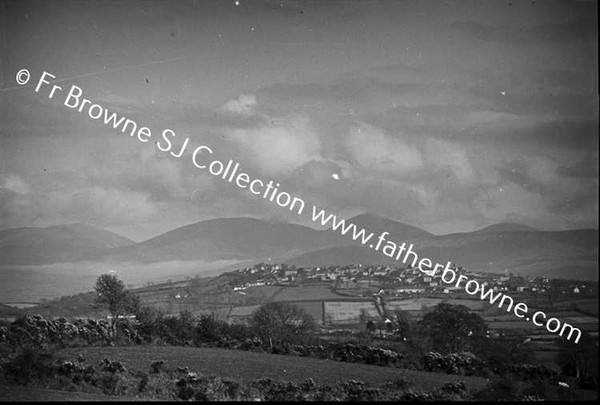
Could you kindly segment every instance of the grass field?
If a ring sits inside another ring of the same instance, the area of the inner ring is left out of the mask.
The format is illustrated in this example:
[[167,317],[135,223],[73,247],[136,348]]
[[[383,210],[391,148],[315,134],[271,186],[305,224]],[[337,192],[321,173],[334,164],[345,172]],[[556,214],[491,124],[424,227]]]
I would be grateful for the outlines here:
[[44,389],[27,386],[5,385],[0,385],[0,401],[5,402],[29,402],[33,401],[37,402],[88,401],[146,401],[150,399],[143,399],[132,397],[116,396],[79,392],[70,392]]
[[485,386],[487,379],[478,377],[467,377],[437,373],[433,373],[359,364],[345,363],[325,360],[223,349],[205,348],[152,346],[128,346],[124,347],[98,347],[60,350],[57,355],[75,359],[81,352],[88,363],[97,362],[105,358],[122,361],[127,368],[145,371],[149,371],[151,362],[164,359],[166,368],[187,367],[192,371],[214,376],[233,378],[243,383],[247,383],[265,377],[286,381],[302,382],[310,377],[319,385],[330,385],[351,379],[363,381],[374,386],[380,386],[388,382],[403,378],[410,382],[414,389],[426,391],[439,387],[448,382],[464,381],[470,389],[477,390]]

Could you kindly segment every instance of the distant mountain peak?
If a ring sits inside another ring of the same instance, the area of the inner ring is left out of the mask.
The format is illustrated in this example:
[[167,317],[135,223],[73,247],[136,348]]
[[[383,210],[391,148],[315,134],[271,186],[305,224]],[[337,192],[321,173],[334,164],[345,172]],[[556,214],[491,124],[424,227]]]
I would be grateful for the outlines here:
[[538,229],[525,225],[514,223],[508,222],[500,223],[488,226],[477,231],[477,233],[484,233],[505,232],[529,231],[539,231]]
[[70,224],[66,225],[57,225],[45,227],[31,227],[13,228],[0,231],[0,264],[47,264],[80,260],[89,256],[100,250],[126,246],[134,243],[133,241],[113,232],[83,224]]
[[53,225],[45,227],[47,229],[61,229],[82,230],[100,230],[102,229],[91,225],[90,225],[78,222],[76,223],[72,223],[56,225]]
[[368,212],[365,212],[348,219],[348,221],[353,223],[370,231],[380,233],[386,231],[390,233],[390,238],[410,239],[428,237],[432,235],[428,232],[415,226],[394,220]]
[[392,220],[386,217],[379,215],[374,214],[370,212],[362,212],[350,218],[349,220],[353,221],[358,220],[370,220],[381,221],[385,221],[387,220],[392,221]]

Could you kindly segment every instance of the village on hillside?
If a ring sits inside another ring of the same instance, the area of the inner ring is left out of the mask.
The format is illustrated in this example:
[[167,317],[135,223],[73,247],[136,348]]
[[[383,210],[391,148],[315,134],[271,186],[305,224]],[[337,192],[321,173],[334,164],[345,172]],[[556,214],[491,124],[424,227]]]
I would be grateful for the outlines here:
[[[246,276],[240,284],[231,286],[234,291],[242,291],[248,288],[269,285],[291,286],[306,285],[317,282],[331,282],[333,289],[345,295],[369,296],[374,288],[381,294],[397,297],[409,297],[420,294],[454,294],[464,290],[464,288],[446,284],[441,280],[441,271],[432,277],[416,268],[358,264],[354,265],[321,267],[297,267],[292,265],[261,263],[235,271]],[[558,289],[559,294],[569,296],[593,296],[597,294],[598,283],[593,281],[551,280],[547,277],[523,277],[512,273],[502,274],[486,273],[471,271],[459,266],[452,266],[451,269],[458,275],[463,275],[478,281],[480,285],[495,292],[511,292],[545,294]]]

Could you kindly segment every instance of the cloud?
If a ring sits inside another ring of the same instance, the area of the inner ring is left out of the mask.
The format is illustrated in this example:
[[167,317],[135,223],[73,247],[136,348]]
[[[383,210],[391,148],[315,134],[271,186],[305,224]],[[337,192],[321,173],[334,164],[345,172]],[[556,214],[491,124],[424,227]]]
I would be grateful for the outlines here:
[[598,163],[599,159],[597,150],[596,152],[589,151],[585,157],[579,160],[572,160],[559,167],[556,172],[557,175],[571,178],[598,179],[599,171]]
[[402,140],[385,134],[381,129],[366,124],[362,124],[351,129],[345,143],[346,148],[352,159],[365,169],[381,173],[389,174],[395,176],[402,176],[402,175],[420,168],[423,163],[423,158],[419,149],[414,146],[410,145]]
[[597,37],[597,20],[589,17],[590,13],[596,14],[597,10],[592,6],[587,10],[583,8],[576,10],[570,6],[564,13],[575,14],[570,17],[566,17],[561,23],[547,22],[535,24],[535,19],[530,19],[529,24],[523,23],[509,25],[505,23],[493,25],[489,23],[484,24],[472,21],[455,21],[449,25],[476,40],[494,42],[507,42],[515,44],[553,42],[570,42],[586,40],[593,42]]
[[426,156],[428,161],[434,166],[438,168],[451,170],[461,183],[470,183],[474,178],[474,171],[472,167],[467,153],[463,148],[452,142],[433,138],[428,138],[426,144]]
[[94,98],[94,103],[98,104],[109,110],[109,112],[118,112],[122,114],[129,114],[140,111],[144,106],[142,103],[135,101],[131,99],[115,93],[107,91],[101,96]]
[[236,99],[230,100],[224,104],[223,109],[226,111],[237,114],[249,115],[253,115],[255,108],[257,104],[257,99],[255,95],[251,94],[242,94]]
[[12,174],[8,175],[0,174],[0,226],[10,226],[23,222],[27,223],[35,219],[38,214],[38,210],[34,202],[31,197],[30,187],[20,176]]
[[[192,185],[187,182],[189,176],[185,176],[182,163],[163,153],[158,152],[156,148],[148,147],[143,147],[132,151],[122,150],[108,150],[89,159],[88,166],[84,170],[88,182],[92,184],[109,184],[114,187],[126,191],[138,191],[146,194],[154,201],[170,201],[177,198],[185,197]],[[113,159],[113,164],[105,164],[108,158]],[[111,153],[110,157],[105,155]]]
[[0,226],[11,226],[23,222],[27,223],[35,219],[38,214],[37,208],[31,197],[30,190],[30,186],[23,181],[19,175],[4,175],[0,174]]
[[525,35],[512,27],[508,26],[493,26],[471,21],[456,21],[451,24],[452,27],[466,34],[475,39],[483,41],[513,42],[518,43],[525,41],[527,41]]
[[263,124],[247,129],[235,129],[230,131],[229,138],[242,149],[249,152],[260,171],[271,176],[286,176],[296,169],[313,160],[321,160],[321,147],[318,134],[305,117],[297,116],[273,121],[273,125]]
[[[586,40],[592,43],[597,40],[597,19],[582,16],[582,17],[565,21],[560,23],[545,23],[536,25],[532,27],[531,32],[533,38],[540,41],[556,42],[559,41],[577,41]],[[598,11],[589,10],[594,14]]]
[[341,160],[324,160],[320,161],[312,160],[294,172],[286,183],[289,186],[294,185],[296,189],[305,192],[311,192],[322,194],[327,191],[331,192],[336,180],[345,185],[353,179],[354,171],[352,167],[348,162]]
[[558,164],[547,158],[536,156],[530,156],[526,159],[516,159],[504,164],[496,169],[499,176],[503,179],[518,185],[523,189],[529,192],[544,195],[550,192],[555,188],[560,186],[560,180],[556,174]]
[[29,193],[30,187],[24,182],[20,176],[14,175],[2,175],[0,178],[0,188],[8,190],[20,195]]
[[97,186],[93,186],[86,189],[74,193],[64,204],[61,209],[63,216],[75,219],[82,222],[105,223],[108,217],[113,223],[117,223],[121,221],[133,222],[151,220],[153,216],[159,214],[156,205],[149,200],[148,196],[140,192],[119,190],[112,188],[105,188]]

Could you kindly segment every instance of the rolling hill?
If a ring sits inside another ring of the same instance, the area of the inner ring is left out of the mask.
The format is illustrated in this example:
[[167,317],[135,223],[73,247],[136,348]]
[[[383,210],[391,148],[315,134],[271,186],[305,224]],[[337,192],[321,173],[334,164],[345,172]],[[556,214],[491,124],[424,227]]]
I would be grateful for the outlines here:
[[175,260],[204,260],[208,261],[238,259],[257,259],[271,257],[288,257],[310,250],[318,248],[322,242],[319,238],[322,233],[316,230],[298,225],[276,222],[269,222],[252,218],[228,218],[204,221],[181,227],[138,244],[115,249],[106,250],[100,258],[111,261],[129,261],[152,262]]
[[[413,250],[421,257],[426,257],[444,264],[450,261],[471,269],[486,272],[502,272],[506,270],[522,274],[581,279],[598,280],[598,230],[577,230],[554,232],[531,230],[524,228],[509,230],[504,226],[497,226],[474,232],[436,236],[410,240],[390,237],[388,238],[400,243],[404,241],[414,244]],[[395,260],[365,246],[344,246],[321,249],[303,254],[289,260],[288,263],[303,266],[324,266],[355,263],[370,264],[398,264]]]
[[501,232],[534,231],[538,231],[537,229],[524,225],[512,223],[501,223],[489,226],[482,229],[474,232],[475,233],[490,233]]
[[[395,260],[332,230],[318,230],[304,226],[279,222],[272,222],[251,218],[227,218],[203,221],[178,228],[137,244],[111,232],[81,225],[71,225],[42,228],[22,228],[0,231],[1,264],[42,264],[88,260],[96,262],[113,263],[129,262],[154,263],[174,261],[268,260],[306,266],[338,265],[355,263],[370,264],[399,264]],[[590,229],[563,231],[542,231],[522,225],[506,223],[493,225],[474,232],[435,235],[413,226],[370,214],[361,214],[347,220],[374,233],[373,241],[384,231],[390,232],[386,239],[400,243],[405,242],[414,244],[413,250],[419,255],[443,263],[450,261],[468,268],[491,272],[503,272],[507,269],[521,274],[532,274],[598,280],[598,231]]]
[[[338,247],[355,243],[350,239],[330,230],[316,230],[305,226],[278,222],[272,222],[251,218],[227,218],[204,221],[182,227],[137,244],[104,251],[102,256],[93,258],[111,261],[128,261],[151,262],[175,260],[237,260],[254,259],[261,260],[269,258],[281,261],[308,252],[328,247]],[[402,235],[406,238],[422,239],[432,237],[432,234],[415,227],[370,214],[361,214],[347,220],[371,231],[383,232],[387,230],[395,235]]]
[[118,234],[94,227],[81,224],[68,224],[70,225],[51,226],[43,228],[30,227],[9,229],[0,231],[0,265],[12,264],[29,265],[48,264],[83,260],[94,255],[99,251],[133,244],[134,242]]
[[390,235],[394,235],[398,241],[402,240],[411,241],[429,238],[434,236],[434,235],[417,227],[368,213],[363,213],[349,219],[348,221],[353,223],[358,227],[367,229],[377,235],[387,231]]

